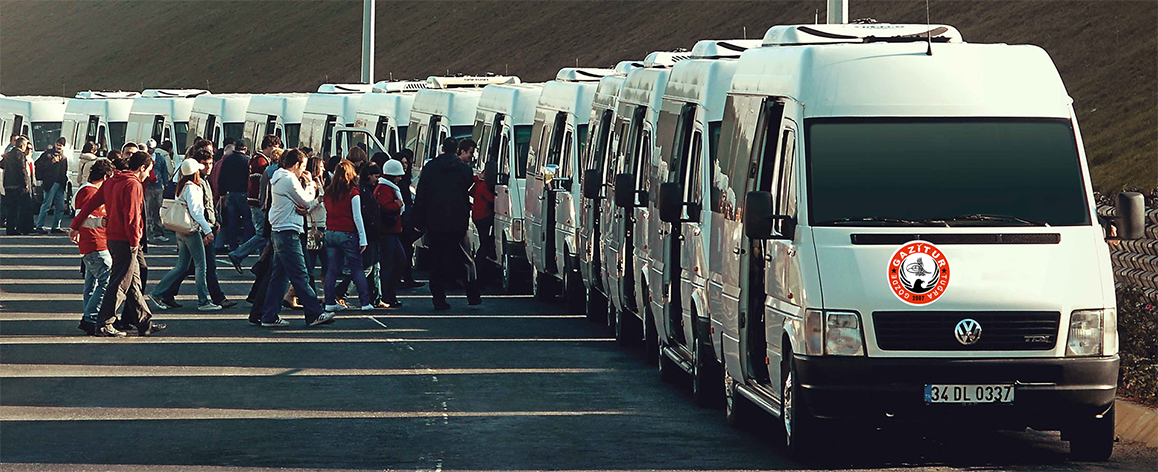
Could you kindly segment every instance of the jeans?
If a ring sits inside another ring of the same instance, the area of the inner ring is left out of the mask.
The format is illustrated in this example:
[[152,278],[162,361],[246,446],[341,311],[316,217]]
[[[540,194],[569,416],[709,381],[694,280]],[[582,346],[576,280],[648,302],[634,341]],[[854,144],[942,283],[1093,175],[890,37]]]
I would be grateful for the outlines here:
[[[208,291],[209,297],[212,302],[219,304],[227,298],[220,287],[216,269],[216,259],[213,253],[212,245],[203,245],[205,281],[205,286]],[[162,284],[158,284],[153,293],[159,296],[164,300],[172,300],[179,292],[182,283],[192,269],[196,278],[196,268],[192,258],[181,260],[179,251],[179,257],[174,269],[180,271],[178,277],[172,281],[171,285],[162,290]],[[193,235],[190,235],[190,244],[195,242],[204,244],[200,238],[194,239]]]
[[255,234],[251,211],[247,202],[247,194],[243,192],[228,192],[226,196],[223,223],[221,234],[225,246],[234,248],[236,250],[239,246],[239,239],[246,243]]
[[154,238],[160,236],[164,236],[165,229],[160,219],[160,209],[162,205],[163,197],[163,189],[160,188],[156,189],[147,189],[144,193],[144,203],[146,219],[145,235],[149,238]]
[[65,194],[66,190],[63,183],[54,183],[51,187],[45,194],[36,223],[37,228],[45,228],[45,220],[48,216],[48,212],[52,209],[54,213],[52,225],[52,229],[60,229],[60,224],[64,217],[64,213],[66,209],[65,200]]
[[164,295],[168,292],[175,294],[178,290],[173,290],[173,286],[186,276],[190,262],[193,264],[197,289],[199,305],[207,305],[210,301],[206,279],[207,269],[206,248],[199,232],[186,235],[178,233],[176,237],[178,254],[178,259],[175,265],[158,283],[153,290],[152,295],[163,300],[170,300],[173,295]]
[[404,248],[398,234],[382,234],[379,240],[380,288],[381,300],[386,303],[391,304],[397,303],[396,294],[400,279],[399,274],[408,264]]
[[251,222],[255,231],[252,237],[227,255],[232,261],[236,261],[240,264],[246,258],[253,253],[261,251],[268,244],[268,240],[262,236],[262,229],[266,224],[266,215],[262,209],[258,208],[250,208],[251,216]]
[[330,305],[335,304],[336,286],[343,264],[347,265],[360,297],[361,306],[369,305],[372,301],[364,271],[357,233],[326,230],[325,238],[328,255],[326,275],[324,279],[325,293],[325,304]]
[[100,250],[85,254],[82,258],[85,269],[85,285],[83,295],[84,308],[82,317],[82,321],[96,324],[98,313],[109,281],[112,259],[108,250]]
[[271,323],[277,320],[283,298],[291,284],[293,286],[299,301],[303,306],[307,323],[321,315],[322,309],[313,288],[309,286],[301,240],[298,232],[290,230],[272,232],[271,239],[273,250],[272,265],[270,271],[268,286],[263,303],[264,308],[261,321]]
[[[381,300],[380,293],[381,282],[380,277],[379,250],[377,241],[370,240],[368,243],[365,250],[361,252],[361,257],[371,304],[375,304]],[[342,299],[347,297],[349,288],[353,279],[352,275],[343,275],[337,284],[335,291],[335,299]]]
[[116,317],[116,310],[121,301],[125,302],[122,318],[124,322],[137,326],[142,332],[151,326],[151,313],[143,294],[140,273],[140,263],[141,247],[131,245],[126,241],[109,240],[107,244],[112,261],[109,283],[102,301],[97,319],[97,325],[112,324]]
[[434,257],[430,284],[430,288],[433,300],[436,304],[445,303],[445,291],[446,285],[465,269],[466,277],[466,283],[465,287],[468,298],[476,299],[480,296],[478,286],[474,261],[470,253],[468,240],[465,233],[440,233],[432,232],[426,234],[429,252]]

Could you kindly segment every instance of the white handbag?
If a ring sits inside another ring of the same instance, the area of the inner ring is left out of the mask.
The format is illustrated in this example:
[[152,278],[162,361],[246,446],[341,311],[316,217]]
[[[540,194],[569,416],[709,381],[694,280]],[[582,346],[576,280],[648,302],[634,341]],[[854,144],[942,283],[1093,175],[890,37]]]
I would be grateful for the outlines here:
[[185,201],[177,199],[164,199],[162,204],[160,215],[163,226],[179,234],[186,235],[196,232],[200,229],[199,225],[191,216]]

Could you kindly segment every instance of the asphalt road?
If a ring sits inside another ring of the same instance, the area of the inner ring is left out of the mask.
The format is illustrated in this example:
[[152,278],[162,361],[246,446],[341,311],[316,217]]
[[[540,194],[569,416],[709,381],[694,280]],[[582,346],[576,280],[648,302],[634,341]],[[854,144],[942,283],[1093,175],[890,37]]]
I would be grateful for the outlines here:
[[[788,461],[779,445],[774,418],[761,418],[766,429],[736,430],[725,424],[723,411],[696,408],[685,384],[664,384],[638,353],[618,347],[605,330],[556,304],[500,294],[492,288],[479,309],[467,308],[464,297],[453,298],[450,312],[433,312],[425,288],[403,292],[404,308],[363,313],[343,312],[333,325],[307,329],[300,313],[282,313],[295,324],[281,329],[258,328],[245,322],[246,303],[217,314],[198,314],[191,279],[182,288],[182,309],[154,314],[170,328],[154,337],[115,339],[85,337],[77,328],[82,283],[77,252],[64,236],[0,237],[0,470],[169,470],[241,468],[489,470],[796,469],[809,467],[926,470],[1006,469],[1047,470],[1152,470],[1158,467],[1158,451],[1123,442],[1105,464],[1068,462],[1066,445],[1056,433],[961,431],[948,424],[936,430],[884,429],[833,441],[830,454],[814,465]],[[149,276],[155,283],[176,259],[173,245],[151,247]],[[228,295],[242,301],[252,278],[222,267],[218,274]]]

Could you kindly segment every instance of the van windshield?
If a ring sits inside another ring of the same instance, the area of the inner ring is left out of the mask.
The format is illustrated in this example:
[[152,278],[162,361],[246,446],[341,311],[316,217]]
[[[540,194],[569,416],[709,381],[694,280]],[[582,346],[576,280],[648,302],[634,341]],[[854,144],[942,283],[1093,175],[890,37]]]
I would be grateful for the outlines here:
[[108,131],[110,136],[112,147],[116,149],[122,148],[126,140],[127,122],[108,122]]
[[806,120],[809,217],[812,226],[861,225],[883,226],[923,224],[938,225],[1004,225],[1047,224],[1053,226],[1089,225],[1090,220],[1082,171],[1072,124],[1064,119],[854,118]]
[[57,139],[61,136],[62,126],[62,122],[58,121],[54,122],[32,122],[31,138],[33,142],[33,146],[35,150],[46,150],[52,147]]
[[174,125],[176,135],[175,152],[180,153],[184,153],[186,148],[186,143],[189,126],[189,122],[175,122]]

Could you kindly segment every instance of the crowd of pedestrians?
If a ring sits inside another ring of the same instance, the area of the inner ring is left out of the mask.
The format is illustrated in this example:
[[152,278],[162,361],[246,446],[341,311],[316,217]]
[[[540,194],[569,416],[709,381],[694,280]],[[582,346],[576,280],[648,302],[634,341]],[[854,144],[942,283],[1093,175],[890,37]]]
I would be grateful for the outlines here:
[[[70,188],[76,188],[69,234],[79,250],[84,281],[80,328],[90,335],[118,337],[134,331],[145,336],[166,328],[152,319],[153,309],[166,310],[182,306],[174,299],[187,276],[195,280],[198,311],[218,311],[238,304],[224,295],[217,276],[216,257],[223,254],[240,275],[249,256],[258,256],[249,271],[256,277],[249,291],[249,322],[266,328],[291,324],[279,314],[285,307],[302,309],[307,326],[332,323],[339,311],[399,308],[398,291],[423,286],[414,280],[412,264],[415,240],[424,237],[433,262],[430,287],[434,309],[447,310],[446,289],[462,279],[469,305],[482,303],[466,226],[473,221],[483,241],[491,237],[494,198],[484,176],[473,174],[474,141],[449,139],[442,143],[442,154],[426,163],[419,176],[413,176],[413,154],[405,149],[393,156],[378,152],[370,158],[362,146],[353,146],[345,156],[319,156],[310,148],[285,149],[279,137],[272,135],[262,138],[259,149],[250,155],[248,139],[231,140],[219,151],[210,141],[199,138],[179,157],[171,142],[128,143],[99,157],[96,143],[83,144],[75,177],[70,181],[65,139],[33,160],[29,138],[14,135],[2,158],[4,222],[9,235],[64,233],[61,225],[70,212],[65,203]],[[149,289],[145,256],[149,245],[169,242],[168,232],[175,236],[177,262]],[[486,258],[486,242],[476,256]],[[37,184],[43,199],[36,208]],[[413,178],[419,179],[414,196],[411,192]]]

